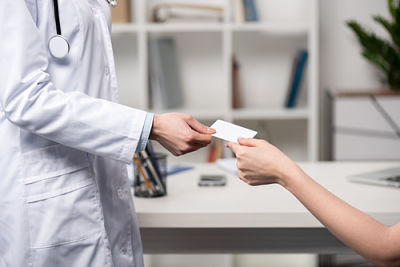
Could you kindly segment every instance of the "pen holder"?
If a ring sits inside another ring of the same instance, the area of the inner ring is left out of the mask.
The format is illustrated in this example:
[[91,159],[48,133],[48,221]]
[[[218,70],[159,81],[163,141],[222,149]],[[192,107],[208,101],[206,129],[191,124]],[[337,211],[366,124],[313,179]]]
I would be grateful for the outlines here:
[[135,196],[140,197],[149,198],[166,196],[167,192],[166,182],[167,174],[167,155],[160,153],[155,153],[151,155],[144,153],[140,153],[136,156],[135,154],[133,167],[134,169],[134,192]]

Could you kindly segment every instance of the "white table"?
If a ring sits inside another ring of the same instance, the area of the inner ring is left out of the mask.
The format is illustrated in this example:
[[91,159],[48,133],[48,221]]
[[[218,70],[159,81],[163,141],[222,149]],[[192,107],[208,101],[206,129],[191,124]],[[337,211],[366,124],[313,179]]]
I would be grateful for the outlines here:
[[[141,230],[145,253],[308,253],[323,254],[346,253],[350,250],[328,232],[290,193],[277,185],[251,187],[212,164],[197,164],[194,170],[168,177],[168,196],[154,199],[134,198],[138,218]],[[400,165],[400,162],[362,162],[324,163],[301,163],[300,166],[319,183],[341,198],[387,225],[391,225],[400,221],[400,189],[367,185],[348,182],[346,176],[352,174]],[[219,188],[198,187],[197,183],[200,174],[221,174],[226,174],[228,179],[227,186]]]

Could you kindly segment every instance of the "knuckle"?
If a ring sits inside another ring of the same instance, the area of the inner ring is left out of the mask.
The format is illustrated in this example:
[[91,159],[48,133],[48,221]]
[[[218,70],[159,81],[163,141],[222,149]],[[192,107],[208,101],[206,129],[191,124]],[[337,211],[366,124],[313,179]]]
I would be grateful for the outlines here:
[[182,148],[182,153],[187,153],[187,152],[191,151],[191,146],[187,144],[185,144]]
[[251,186],[256,186],[257,185],[255,181],[249,181],[248,185],[249,184]]
[[239,170],[243,168],[243,164],[241,160],[238,160],[236,164],[236,165]]
[[186,136],[185,140],[188,142],[194,141],[195,137],[193,133],[188,133]]
[[187,120],[189,120],[193,118],[192,115],[188,114],[184,114],[183,117]]
[[238,153],[236,155],[238,159],[242,159],[245,158],[245,151],[243,150],[242,150],[238,151]]

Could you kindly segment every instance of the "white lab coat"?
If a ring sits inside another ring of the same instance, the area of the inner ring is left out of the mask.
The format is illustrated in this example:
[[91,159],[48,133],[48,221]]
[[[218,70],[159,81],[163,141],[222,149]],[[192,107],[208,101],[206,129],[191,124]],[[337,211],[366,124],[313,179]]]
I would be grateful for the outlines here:
[[50,56],[46,43],[56,32],[52,0],[0,0],[0,7],[0,174],[0,266],[18,267],[37,266],[56,267],[111,266],[143,266],[141,242],[127,178],[126,163],[130,162],[139,140],[147,113],[117,104],[117,88],[110,34],[110,18],[109,7],[104,0],[59,0],[60,16],[62,31],[72,45],[67,59],[57,60]]

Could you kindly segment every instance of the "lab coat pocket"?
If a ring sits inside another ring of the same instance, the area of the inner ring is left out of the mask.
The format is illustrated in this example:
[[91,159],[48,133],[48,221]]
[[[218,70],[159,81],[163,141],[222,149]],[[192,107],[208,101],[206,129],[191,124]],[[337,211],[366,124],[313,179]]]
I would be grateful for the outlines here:
[[93,236],[102,232],[102,223],[100,213],[100,205],[98,200],[97,191],[94,181],[94,176],[86,153],[59,145],[55,145],[23,155],[23,164],[25,191],[25,202],[31,248],[46,248],[70,244],[76,242],[81,242]]

